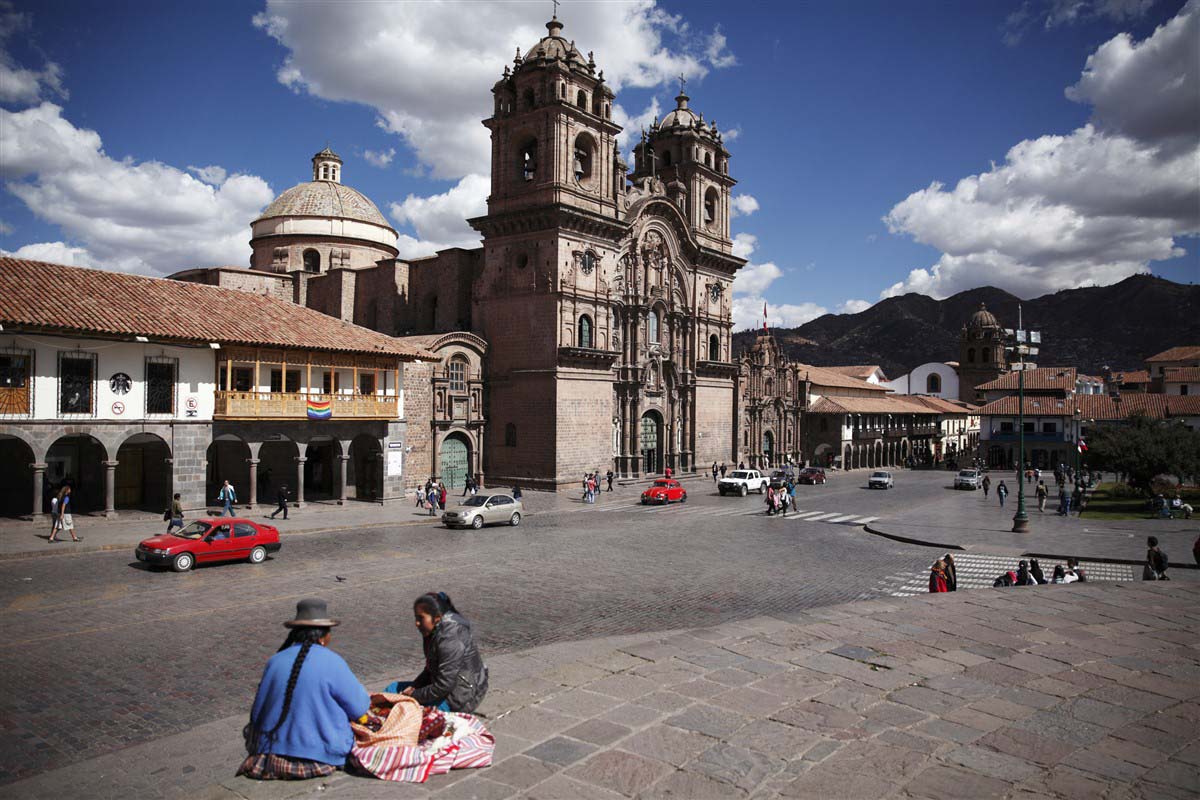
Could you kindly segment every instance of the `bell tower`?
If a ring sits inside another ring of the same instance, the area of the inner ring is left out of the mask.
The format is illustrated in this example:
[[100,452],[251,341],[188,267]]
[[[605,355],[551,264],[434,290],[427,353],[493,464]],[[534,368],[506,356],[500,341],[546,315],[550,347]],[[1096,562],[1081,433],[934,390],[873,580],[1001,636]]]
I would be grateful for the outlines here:
[[963,328],[960,336],[959,379],[959,399],[971,403],[983,401],[982,393],[978,393],[974,387],[991,381],[1001,376],[1008,368],[1003,331],[997,318],[982,303]]
[[726,254],[731,253],[730,218],[731,189],[737,183],[729,175],[729,152],[725,147],[715,121],[708,121],[689,107],[690,98],[684,91],[686,81],[680,76],[681,85],[675,108],[660,121],[655,120],[634,149],[635,161],[634,180],[654,176],[662,180],[668,195],[688,221],[690,228],[700,243]]

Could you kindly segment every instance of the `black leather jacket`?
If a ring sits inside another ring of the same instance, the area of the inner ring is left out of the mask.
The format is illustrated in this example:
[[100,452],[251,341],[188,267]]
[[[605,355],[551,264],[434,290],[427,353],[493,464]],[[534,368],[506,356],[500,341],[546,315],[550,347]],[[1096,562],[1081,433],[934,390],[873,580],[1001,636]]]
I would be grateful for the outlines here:
[[460,615],[452,612],[443,616],[433,631],[423,642],[426,667],[414,682],[415,689],[412,696],[424,706],[434,706],[443,700],[447,701],[451,711],[468,713],[474,711],[485,696],[488,686],[488,671],[476,647],[469,622]]

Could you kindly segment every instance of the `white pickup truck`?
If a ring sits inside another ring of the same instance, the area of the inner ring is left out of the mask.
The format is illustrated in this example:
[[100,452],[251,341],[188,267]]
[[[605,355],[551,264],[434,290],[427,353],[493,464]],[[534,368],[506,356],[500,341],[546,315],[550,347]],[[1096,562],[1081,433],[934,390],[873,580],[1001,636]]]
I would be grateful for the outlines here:
[[765,492],[769,484],[769,479],[757,470],[734,470],[721,479],[718,484],[718,491],[723,496],[727,494],[739,494],[744,497],[751,491],[756,491],[761,494]]

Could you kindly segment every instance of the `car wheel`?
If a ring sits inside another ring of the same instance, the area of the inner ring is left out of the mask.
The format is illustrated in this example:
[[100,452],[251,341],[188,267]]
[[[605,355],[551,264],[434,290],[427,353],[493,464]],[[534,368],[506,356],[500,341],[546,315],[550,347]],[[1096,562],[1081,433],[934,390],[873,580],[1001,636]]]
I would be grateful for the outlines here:
[[515,511],[510,518],[509,522],[510,526],[514,527],[519,525],[521,521],[521,514]]
[[764,494],[767,488],[768,484],[764,482],[760,484],[759,490],[758,494]]
[[687,495],[686,492],[682,494],[680,501],[682,503],[686,503],[687,499]]
[[172,569],[176,572],[185,572],[191,569],[194,564],[194,558],[192,554],[188,553],[179,553],[171,562]]
[[743,484],[740,488],[740,495],[743,497],[747,496],[748,492],[748,487]]
[[264,562],[267,555],[265,548],[257,546],[250,551],[249,558],[250,563],[257,564]]
[[719,495],[723,497],[726,493],[723,489],[719,489]]
[[483,528],[484,522],[481,515],[477,515],[472,519],[471,523],[471,527],[477,530]]

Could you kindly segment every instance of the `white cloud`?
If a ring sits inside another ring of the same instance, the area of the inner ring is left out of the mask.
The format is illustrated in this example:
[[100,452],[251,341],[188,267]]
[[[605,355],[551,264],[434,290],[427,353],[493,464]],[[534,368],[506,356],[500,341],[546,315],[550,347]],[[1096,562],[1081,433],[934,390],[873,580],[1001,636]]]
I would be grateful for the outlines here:
[[747,264],[737,271],[733,285],[734,294],[760,295],[777,279],[783,276],[783,270],[771,261],[760,264]]
[[391,215],[398,224],[411,226],[418,236],[401,235],[399,246],[402,258],[412,258],[428,255],[448,247],[478,247],[480,236],[465,222],[469,218],[486,214],[486,203],[490,182],[488,178],[480,175],[468,175],[445,193],[424,197],[410,194],[403,202],[390,204]]
[[1059,27],[1099,19],[1118,23],[1143,16],[1153,5],[1155,0],[1027,0],[1007,17],[1002,27],[1002,39],[1008,46],[1015,46],[1020,43],[1026,34],[1038,27],[1047,32]]
[[3,220],[0,220],[0,235],[9,235],[13,233],[15,229],[12,225]]
[[199,167],[189,166],[188,171],[194,174],[206,183],[213,185],[218,186],[224,182],[227,176],[227,171],[222,167],[214,165],[210,165],[205,167]]
[[[224,177],[218,185],[210,185],[184,171],[155,161],[114,160],[104,153],[100,136],[94,131],[74,127],[63,115],[62,108],[48,102],[17,112],[0,109],[0,175],[6,182],[6,189],[22,200],[37,217],[58,226],[71,243],[53,242],[25,245],[40,252],[122,270],[163,274],[189,267],[222,264],[245,264],[249,259],[248,224],[273,196],[269,186],[259,177],[237,174]],[[212,180],[220,168],[206,167],[202,171]]]
[[733,242],[732,252],[735,256],[746,259],[750,258],[757,246],[757,236],[749,233],[742,232],[735,234]]
[[[540,2],[492,3],[299,3],[269,0],[266,11],[255,16],[254,23],[289,50],[277,78],[287,86],[329,100],[361,103],[376,109],[387,129],[402,136],[435,177],[457,179],[469,174],[488,174],[490,151],[488,131],[478,123],[492,111],[491,88],[512,59],[514,43],[524,52],[544,36],[545,5]],[[660,86],[682,74],[692,79],[733,63],[720,30],[707,34],[693,31],[681,17],[667,13],[650,0],[617,4],[583,3],[564,9],[565,37],[575,39],[582,52],[594,51],[610,88]]]
[[387,148],[389,149],[376,151],[372,150],[365,150],[363,154],[365,160],[370,164],[378,168],[386,168],[393,160],[396,154],[395,148]]
[[767,307],[767,320],[769,328],[791,328],[800,326],[827,313],[827,309],[814,303],[789,304],[772,304],[759,295],[735,297],[732,303],[733,330],[742,330],[761,327],[763,323],[763,308],[765,302]]
[[69,245],[60,241],[28,244],[13,251],[0,250],[0,254],[19,259],[48,262],[72,266],[98,267],[109,266],[93,256],[85,248]]
[[727,143],[736,140],[741,135],[742,131],[740,127],[735,127],[725,131],[721,131],[722,140]]
[[869,301],[858,299],[848,299],[837,306],[836,313],[841,314],[854,314],[859,313],[868,309],[875,304]]
[[749,194],[737,194],[732,197],[731,202],[731,216],[735,217],[740,216],[748,216],[752,214],[760,208],[759,203],[755,197]]
[[1195,179],[1200,161],[1200,115],[1194,101],[1200,67],[1193,43],[1200,38],[1200,5],[1193,1],[1172,21],[1158,28],[1146,41],[1136,44],[1123,34],[1102,45],[1089,60],[1082,79],[1067,92],[1074,99],[1095,104],[1097,120],[1067,135],[1048,135],[1014,145],[1001,165],[959,181],[951,190],[936,182],[898,203],[884,219],[891,232],[909,235],[944,252],[936,265],[912,270],[907,279],[887,288],[882,297],[916,291],[941,298],[973,286],[992,284],[1026,297],[1072,287],[1109,284],[1148,269],[1150,262],[1185,255],[1177,240],[1200,232],[1200,183]]
[[8,51],[7,44],[10,38],[19,33],[24,39],[29,37],[33,20],[30,14],[16,12],[10,2],[3,0],[0,4],[0,102],[27,105],[48,97],[67,98],[67,93],[62,82],[62,69],[58,63],[47,61],[40,70],[24,68],[17,64]]
[[640,114],[630,115],[620,103],[615,103],[612,110],[614,122],[623,128],[617,139],[618,145],[625,155],[627,161],[632,168],[632,147],[640,137],[643,130],[649,128],[653,120],[661,116],[661,106],[657,97],[653,97],[648,105]]

